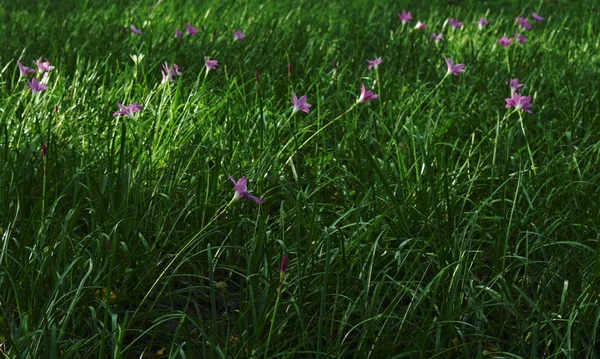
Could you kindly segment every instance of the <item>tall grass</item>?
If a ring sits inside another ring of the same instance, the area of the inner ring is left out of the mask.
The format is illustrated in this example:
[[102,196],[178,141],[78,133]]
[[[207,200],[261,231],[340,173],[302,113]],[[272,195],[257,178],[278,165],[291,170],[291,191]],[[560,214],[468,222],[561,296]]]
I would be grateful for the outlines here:
[[[395,357],[448,358],[598,358],[600,313],[598,279],[600,204],[600,129],[598,7],[583,1],[566,5],[543,2],[397,4],[393,2],[208,2],[166,1],[106,2],[86,1],[0,3],[0,301],[0,353],[7,358]],[[53,64],[47,90],[34,96],[19,73],[17,59],[29,66],[42,56]],[[527,33],[529,43],[502,48],[496,39],[516,32],[515,16],[528,16],[534,10],[546,18]],[[532,96],[533,114],[504,109],[509,79],[517,77],[526,84],[521,93]],[[249,177],[248,188],[265,202],[235,201],[228,175]],[[160,84],[163,62],[176,63],[183,73],[175,82]],[[311,113],[292,113],[291,94],[308,95]],[[134,118],[111,116],[119,103],[145,106]],[[467,65],[461,76],[447,76],[443,55]],[[362,82],[381,96],[371,102],[356,104]],[[188,23],[202,28],[197,35],[173,36]],[[412,9],[414,21],[403,27],[395,14]],[[444,23],[450,16],[465,21],[464,27],[453,31]],[[204,55],[219,60],[219,69],[205,72]],[[366,59],[384,58],[378,70],[368,71]],[[286,274],[278,272],[282,256],[290,257]],[[484,15],[491,25],[479,31],[476,21]],[[428,35],[442,31],[446,38],[437,44]],[[417,19],[428,24],[425,32],[412,29]],[[246,32],[246,40],[234,41],[233,30]],[[130,34],[130,23],[143,30],[141,35]],[[129,56],[144,54],[138,65]]]

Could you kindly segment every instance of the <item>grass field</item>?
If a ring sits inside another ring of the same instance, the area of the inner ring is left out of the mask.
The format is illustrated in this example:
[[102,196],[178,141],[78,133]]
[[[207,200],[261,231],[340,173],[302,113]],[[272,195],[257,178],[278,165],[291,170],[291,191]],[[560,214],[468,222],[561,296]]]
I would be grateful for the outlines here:
[[[600,9],[594,1],[421,1],[242,1],[14,1],[0,0],[0,357],[13,358],[532,358],[600,358],[600,100]],[[412,11],[405,25],[397,13]],[[448,69],[446,58],[464,65]],[[453,30],[450,17],[464,23]],[[505,47],[498,41],[504,36],[512,42]]]

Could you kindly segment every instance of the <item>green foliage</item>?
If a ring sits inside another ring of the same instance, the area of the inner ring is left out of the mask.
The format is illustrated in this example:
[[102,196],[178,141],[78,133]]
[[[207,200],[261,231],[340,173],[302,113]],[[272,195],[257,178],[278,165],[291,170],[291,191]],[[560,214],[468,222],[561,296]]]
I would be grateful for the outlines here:
[[[0,63],[0,355],[13,358],[157,358],[242,357],[598,358],[600,222],[600,110],[597,6],[583,1],[562,5],[554,1],[523,2],[509,8],[495,2],[423,2],[412,7],[414,22],[403,27],[395,14],[404,8],[393,2],[324,2],[118,1],[0,2]],[[42,56],[56,67],[50,74],[48,90],[34,96],[19,73],[16,59],[28,66]],[[502,49],[496,39],[515,32],[514,18],[533,11],[547,18],[528,33],[529,43]],[[519,114],[504,108],[510,77],[525,83],[523,94],[532,96],[534,114]],[[235,190],[227,175],[249,177],[249,188],[266,202],[230,201]],[[176,82],[161,84],[161,65],[177,63],[183,74]],[[291,94],[307,94],[312,112],[291,114]],[[111,116],[119,103],[145,106],[134,118]],[[467,71],[458,77],[447,75],[443,55],[465,64]],[[361,83],[381,96],[372,102],[356,105]],[[189,23],[205,28],[196,36],[173,37]],[[465,27],[454,31],[442,26],[449,16],[465,21]],[[205,72],[204,55],[219,60],[219,69]],[[285,253],[291,258],[286,275],[279,275],[279,263]],[[368,71],[366,59],[384,58],[377,71]],[[428,35],[443,30],[445,40],[435,44]],[[479,31],[475,22],[484,15],[491,25]],[[426,32],[411,29],[417,19],[429,25]],[[248,37],[234,42],[233,32],[241,28]],[[145,31],[139,37],[129,33],[130,23]],[[130,55],[145,55],[137,66]]]

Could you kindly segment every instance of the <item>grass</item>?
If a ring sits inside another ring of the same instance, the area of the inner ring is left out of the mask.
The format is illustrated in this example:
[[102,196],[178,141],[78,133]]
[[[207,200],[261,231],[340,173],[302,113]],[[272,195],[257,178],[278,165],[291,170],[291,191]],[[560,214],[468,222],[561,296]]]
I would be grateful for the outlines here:
[[[0,4],[0,66],[0,354],[7,358],[393,357],[438,358],[598,358],[600,313],[598,247],[600,216],[600,128],[598,8],[584,1],[565,4],[554,2],[434,2],[419,5],[358,1],[339,3],[249,1],[231,4],[212,0],[192,5],[183,0],[122,2],[26,1]],[[49,89],[34,96],[18,73],[16,59],[28,66],[42,56],[56,67],[50,72]],[[496,40],[515,31],[514,16],[528,16],[532,10],[547,18],[528,33],[529,43],[502,48]],[[509,79],[517,77],[526,84],[521,93],[532,96],[533,114],[504,109]],[[248,189],[265,201],[261,206],[251,201],[230,202],[235,190],[227,175],[249,177]],[[160,84],[163,62],[176,63],[183,73],[174,83]],[[291,94],[308,95],[311,113],[291,113]],[[119,103],[145,106],[135,117],[111,116]],[[447,77],[443,55],[467,66],[465,74]],[[381,96],[371,102],[356,104],[361,83]],[[173,37],[187,23],[203,27],[196,36]],[[413,11],[413,24],[403,27],[395,14],[404,9]],[[465,27],[454,32],[442,25],[451,16],[465,21]],[[205,73],[204,55],[219,60],[219,69]],[[368,71],[366,60],[383,57],[378,70]],[[283,255],[290,257],[286,274],[278,272]],[[411,30],[417,19],[428,24],[425,32]],[[476,22],[483,15],[491,26],[478,31]],[[127,29],[132,22],[145,33],[136,37]],[[241,28],[248,37],[234,42],[233,32]],[[428,38],[431,32],[446,34],[438,44]],[[129,55],[145,55],[137,65]]]

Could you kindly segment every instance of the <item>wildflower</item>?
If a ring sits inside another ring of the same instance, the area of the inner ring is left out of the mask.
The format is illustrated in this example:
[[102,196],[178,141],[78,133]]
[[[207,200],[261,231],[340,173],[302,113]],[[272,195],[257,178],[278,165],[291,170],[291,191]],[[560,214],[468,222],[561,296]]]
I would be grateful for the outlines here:
[[182,74],[179,70],[177,64],[173,64],[173,66],[169,67],[168,62],[165,61],[163,65],[163,70],[161,70],[162,75],[163,79],[162,78],[162,83],[171,82],[175,81],[175,76],[178,76]]
[[415,29],[424,30],[426,29],[426,25],[420,21],[418,21],[415,27]]
[[243,30],[238,30],[234,32],[234,39],[239,41],[245,39],[246,35],[241,31]]
[[379,97],[379,95],[374,93],[370,90],[366,90],[364,84],[361,84],[361,92],[360,96],[357,101],[357,103],[363,103],[368,102]]
[[198,28],[193,26],[194,25],[188,24],[186,26],[186,33],[189,35],[197,35],[198,33]]
[[531,109],[529,109],[533,106],[530,102],[531,98],[531,96],[522,96],[515,92],[514,92],[511,97],[512,98],[505,98],[506,104],[505,108],[508,108],[513,107],[517,110],[523,110],[526,112],[532,113]]
[[54,69],[55,67],[50,65],[50,62],[46,61],[44,62],[40,60],[35,60],[34,62],[38,68],[38,71],[41,73],[46,73]]
[[379,64],[383,63],[382,62],[382,57],[380,57],[373,60],[365,60],[369,63],[368,68],[368,70],[375,69],[377,69]]
[[216,60],[211,60],[210,57],[206,56],[205,57],[205,64],[207,71],[211,69],[216,69],[218,65],[218,61]]
[[23,65],[20,61],[21,60],[17,60],[17,64],[20,72],[20,76],[26,76],[30,73],[34,73],[37,72],[33,69]]
[[122,115],[126,116],[127,117],[134,117],[134,114],[138,112],[143,109],[143,106],[142,106],[137,103],[133,103],[128,106],[124,106],[123,104],[119,103],[118,106],[120,109],[120,111],[113,112],[113,116]]
[[132,59],[135,65],[138,65],[143,59],[145,55],[143,54],[134,55],[130,54],[130,56]]
[[539,22],[543,21],[545,19],[539,15],[535,12],[532,12],[532,17],[534,21]]
[[48,85],[44,83],[39,81],[38,79],[34,77],[31,81],[28,81],[28,86],[31,90],[33,94],[36,94],[43,91],[47,90],[48,86]]
[[135,25],[131,24],[130,27],[131,33],[135,35],[138,35],[144,33],[141,30],[136,28]]
[[503,37],[498,40],[498,43],[505,48],[509,46],[512,41],[512,39],[507,38],[505,34]]
[[511,96],[516,92],[518,92],[520,88],[524,86],[524,84],[519,83],[519,79],[517,78],[513,78],[515,79],[510,79],[509,84],[509,86],[511,90]]
[[307,99],[307,95],[302,96],[298,99],[295,93],[293,93],[292,96],[293,109],[293,113],[295,113],[298,111],[302,111],[308,114],[310,111],[311,104],[306,103]]
[[410,11],[408,12],[407,12],[403,10],[402,13],[397,13],[397,15],[401,21],[403,25],[412,20],[412,15]]
[[433,41],[438,42],[442,39],[443,39],[443,33],[440,33],[436,35],[434,32],[430,37]]
[[464,70],[465,65],[463,64],[454,64],[452,60],[450,58],[444,57],[448,68],[447,75],[452,74],[456,76],[458,76],[460,72],[465,72],[465,68]]
[[482,16],[479,20],[478,24],[478,28],[481,29],[484,27],[487,27],[489,25],[489,21],[488,21],[483,17]]
[[514,36],[514,40],[515,40],[521,44],[524,44],[528,42],[528,38],[524,35],[523,34],[515,33]]
[[287,255],[284,255],[281,262],[280,269],[280,273],[283,274],[287,271],[288,259]]
[[527,18],[523,17],[517,17],[515,20],[520,27],[525,30],[531,30],[532,28],[531,24],[529,23]]
[[235,187],[235,193],[232,201],[236,201],[241,198],[254,201],[259,204],[262,204],[263,202],[261,199],[250,194],[250,193],[247,189],[247,180],[246,176],[242,176],[237,182],[232,175],[229,175],[229,179],[234,183]]
[[176,28],[175,31],[175,38],[181,38],[183,35],[183,31]]
[[454,29],[456,29],[462,27],[463,23],[454,18],[450,18],[448,22],[450,26]]

